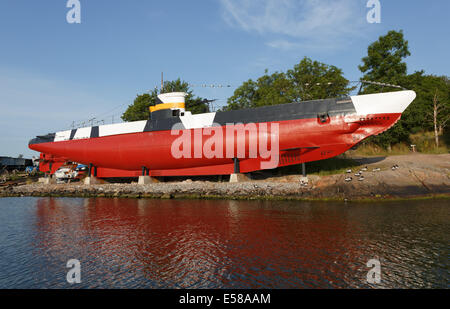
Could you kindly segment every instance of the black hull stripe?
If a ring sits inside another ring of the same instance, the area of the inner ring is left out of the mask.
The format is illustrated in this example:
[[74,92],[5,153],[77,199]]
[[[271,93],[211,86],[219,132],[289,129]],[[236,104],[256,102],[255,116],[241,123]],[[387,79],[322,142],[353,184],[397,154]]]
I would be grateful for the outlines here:
[[78,130],[74,129],[72,131],[71,129],[70,139],[68,140],[73,140],[77,131]]
[[97,126],[93,126],[95,127],[92,127],[91,131],[90,138],[95,138],[99,137],[99,127]]

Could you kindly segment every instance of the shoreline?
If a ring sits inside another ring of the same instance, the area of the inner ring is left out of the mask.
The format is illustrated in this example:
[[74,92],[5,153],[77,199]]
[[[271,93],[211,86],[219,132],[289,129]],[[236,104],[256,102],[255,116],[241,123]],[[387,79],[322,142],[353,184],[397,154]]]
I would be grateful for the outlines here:
[[34,184],[24,185],[0,190],[0,198],[13,197],[63,197],[86,198],[128,198],[137,199],[141,198],[152,199],[197,199],[248,200],[284,200],[317,201],[392,201],[418,199],[424,200],[429,199],[450,199],[450,188],[437,188],[429,193],[419,192],[417,187],[401,187],[391,188],[387,191],[381,192],[376,190],[369,194],[359,191],[350,192],[341,186],[328,187],[319,189],[309,188],[302,188],[300,184],[287,183],[264,183],[250,182],[233,184],[227,183],[182,182],[180,183],[168,183],[144,185],[125,184],[76,185],[58,184],[52,185]]
[[[343,173],[323,176],[315,175],[309,175],[307,184],[301,175],[296,174],[284,175],[276,175],[266,171],[264,176],[256,175],[248,181],[235,183],[187,179],[183,181],[171,181],[139,185],[135,183],[109,183],[85,185],[80,182],[65,184],[53,184],[47,185],[39,183],[19,184],[0,187],[0,197],[16,197],[25,196],[48,197],[99,197],[124,198],[179,199],[214,199],[255,200],[296,200],[319,201],[374,201],[416,199],[450,198],[450,154],[432,155],[412,154],[399,156],[360,158],[355,160],[359,162],[360,166],[353,168],[352,173]],[[360,181],[353,174],[363,168],[368,170],[363,172],[364,180]],[[344,179],[353,175],[353,180],[349,182]],[[392,169],[392,165],[399,165],[398,169]]]

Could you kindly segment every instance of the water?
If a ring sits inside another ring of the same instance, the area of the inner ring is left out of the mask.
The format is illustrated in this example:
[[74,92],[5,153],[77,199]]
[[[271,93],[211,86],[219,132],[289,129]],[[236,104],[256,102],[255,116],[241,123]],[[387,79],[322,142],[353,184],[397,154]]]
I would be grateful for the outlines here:
[[[446,200],[373,203],[340,203],[257,201],[210,201],[49,198],[2,198],[0,204],[0,288],[230,288],[336,288],[347,287],[402,288],[449,288],[450,263],[449,258],[450,202]],[[81,264],[81,284],[71,286],[66,280],[67,269],[66,264],[69,259],[78,259]],[[381,264],[381,283],[367,284],[367,272],[371,269],[365,265],[371,259],[378,259]]]

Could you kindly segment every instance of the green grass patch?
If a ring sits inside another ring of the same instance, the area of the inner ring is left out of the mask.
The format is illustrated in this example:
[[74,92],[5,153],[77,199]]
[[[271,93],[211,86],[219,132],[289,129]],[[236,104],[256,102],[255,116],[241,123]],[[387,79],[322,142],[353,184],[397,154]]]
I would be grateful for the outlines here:
[[390,151],[378,145],[368,143],[359,145],[355,150],[349,150],[347,153],[351,156],[369,156],[367,157],[376,156],[382,156],[403,155],[412,154],[411,148],[405,144],[397,144],[392,146]]
[[420,132],[410,135],[410,143],[401,143],[393,145],[390,150],[387,149],[375,144],[367,142],[367,143],[364,142],[357,146],[356,150],[351,150],[346,152],[352,156],[381,156],[404,155],[413,154],[411,145],[415,145],[416,152],[426,154],[443,154],[450,153],[449,140],[450,142],[449,134],[439,136],[440,147],[436,147],[434,132]]
[[447,147],[446,138],[442,135],[439,136],[439,147],[436,147],[434,132],[426,132],[422,133],[412,134],[410,137],[412,144],[416,145],[417,151],[422,153],[433,154],[440,154],[449,153],[449,147]]
[[318,161],[307,163],[307,174],[313,174],[322,176],[340,174],[347,172],[345,171],[361,165],[358,162],[350,158],[340,157],[335,157],[329,159]]
[[[322,176],[339,174],[343,173],[347,170],[361,165],[357,161],[342,155],[340,156],[324,160],[317,161],[311,162],[306,163],[306,172],[308,175],[313,174]],[[279,174],[283,175],[294,174],[302,174],[302,168],[301,164],[299,165],[295,165],[279,168]]]

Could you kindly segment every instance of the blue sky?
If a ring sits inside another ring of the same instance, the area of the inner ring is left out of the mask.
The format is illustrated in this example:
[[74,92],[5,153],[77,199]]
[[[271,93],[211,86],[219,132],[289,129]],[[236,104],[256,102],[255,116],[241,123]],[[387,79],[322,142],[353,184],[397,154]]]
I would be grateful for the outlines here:
[[217,105],[225,104],[226,100],[243,81],[261,76],[266,68],[271,72],[288,70],[305,56],[340,67],[348,79],[357,80],[361,75],[357,68],[367,51],[367,46],[389,30],[402,30],[410,44],[411,57],[407,58],[409,72],[423,69],[428,74],[449,75],[450,25],[450,0],[419,1],[399,0],[381,0],[381,24],[370,24],[366,22],[367,0],[170,0],[161,1],[145,0],[114,1],[100,0],[81,0],[81,24],[67,24],[67,0],[0,0],[0,156],[24,154],[29,157],[35,153],[27,148],[28,140],[35,136],[70,128],[73,121],[78,123],[95,117],[111,123],[113,115],[116,120],[137,95],[159,85],[162,70],[167,81],[180,77],[191,84],[231,84],[231,88],[222,89],[194,87],[194,93],[203,97],[218,99]]

